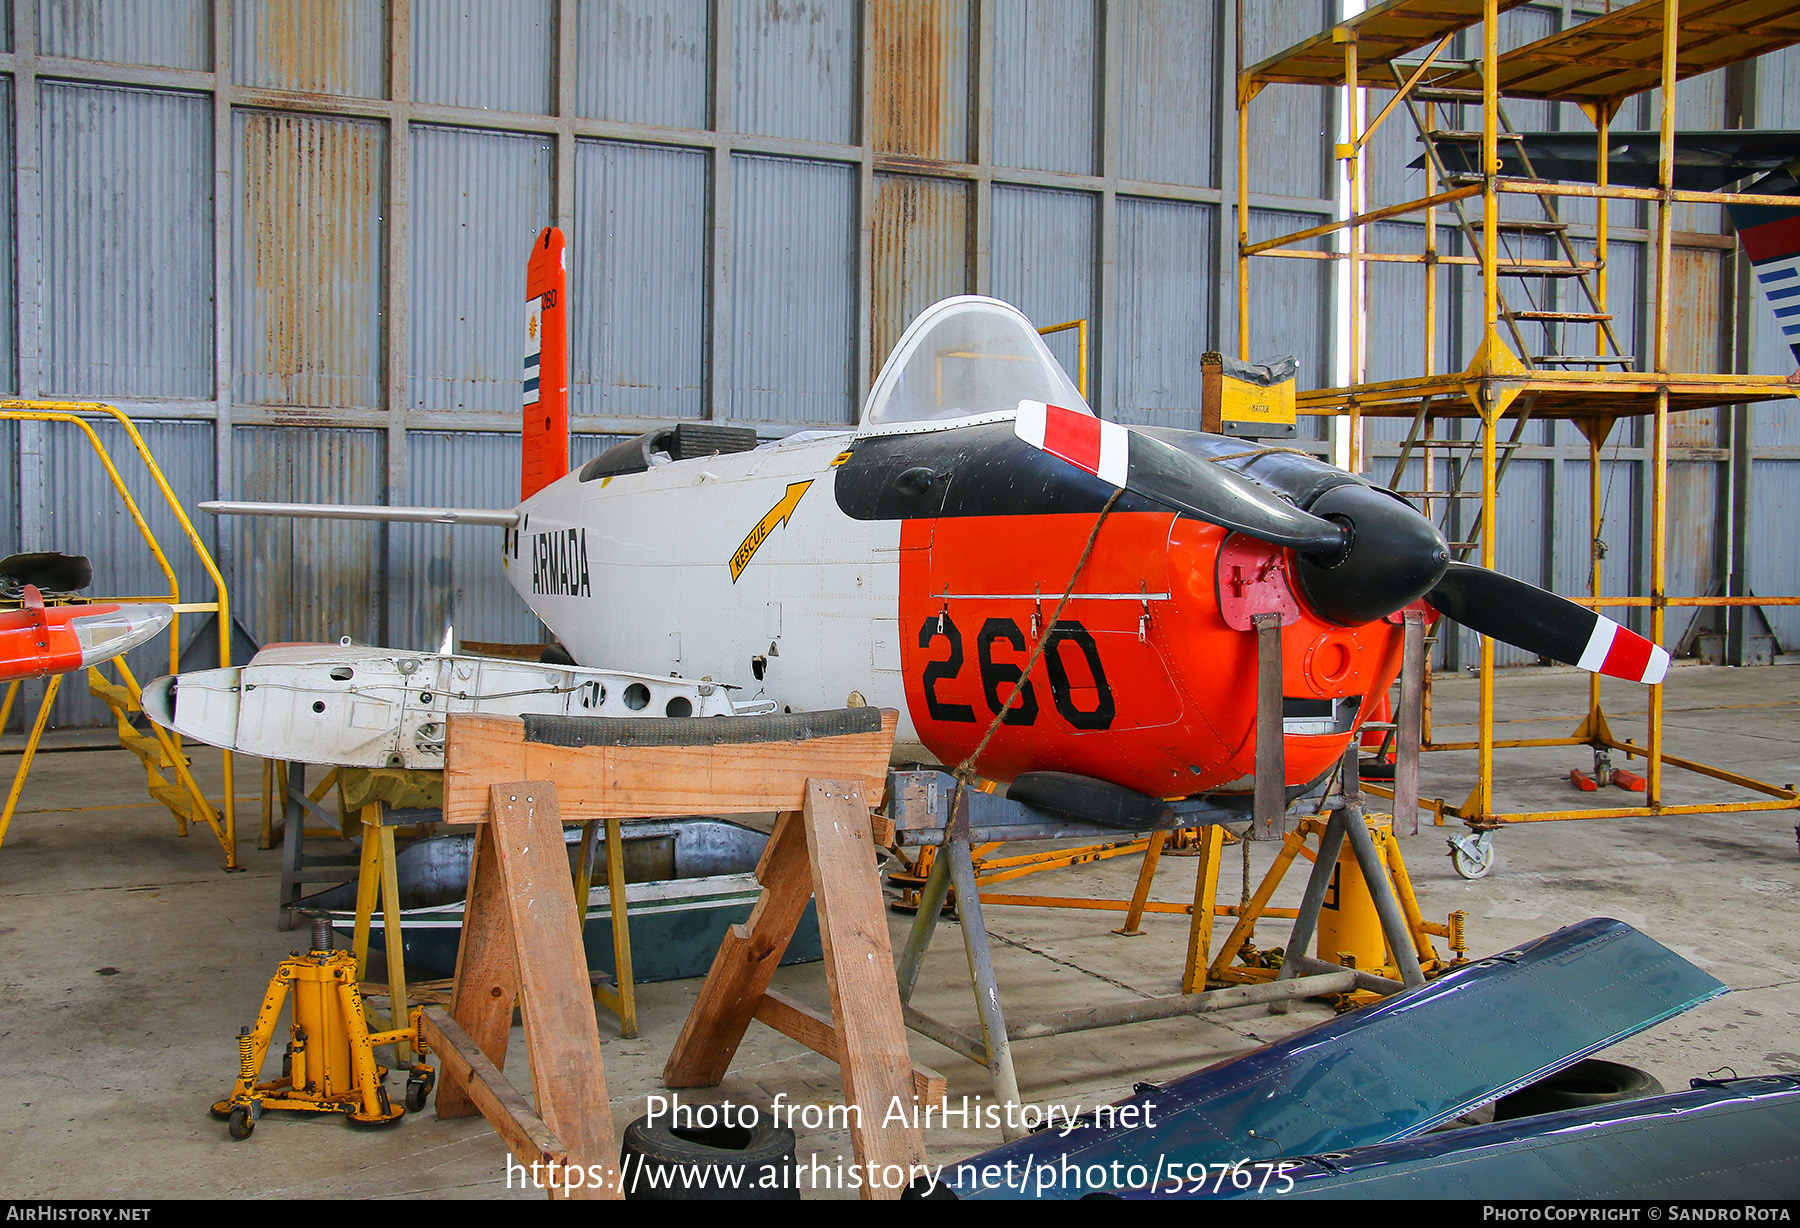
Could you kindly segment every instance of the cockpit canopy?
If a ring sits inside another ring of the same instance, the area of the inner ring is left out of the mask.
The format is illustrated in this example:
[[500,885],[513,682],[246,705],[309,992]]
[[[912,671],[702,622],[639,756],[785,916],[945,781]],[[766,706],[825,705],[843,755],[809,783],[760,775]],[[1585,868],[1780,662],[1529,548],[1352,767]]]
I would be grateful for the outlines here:
[[1025,316],[1009,304],[987,297],[961,296],[939,301],[920,315],[907,329],[884,366],[872,390],[858,430],[866,434],[912,425],[1015,411],[1020,400],[1040,401],[1091,414],[1089,407]]

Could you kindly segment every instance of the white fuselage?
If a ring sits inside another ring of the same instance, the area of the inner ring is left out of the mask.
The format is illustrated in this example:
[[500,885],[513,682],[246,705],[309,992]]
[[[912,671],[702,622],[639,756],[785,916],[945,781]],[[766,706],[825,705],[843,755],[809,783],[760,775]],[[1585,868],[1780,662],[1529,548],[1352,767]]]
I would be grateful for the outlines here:
[[[837,507],[833,462],[853,439],[849,433],[832,433],[582,482],[577,469],[524,502],[520,527],[507,535],[504,561],[510,583],[581,665],[630,662],[632,669],[727,683],[740,699],[762,695],[793,711],[831,709],[861,701],[901,712],[896,755],[926,759],[909,718],[902,681],[898,615],[900,525],[895,521],[854,521]],[[785,509],[790,519],[772,522]]]

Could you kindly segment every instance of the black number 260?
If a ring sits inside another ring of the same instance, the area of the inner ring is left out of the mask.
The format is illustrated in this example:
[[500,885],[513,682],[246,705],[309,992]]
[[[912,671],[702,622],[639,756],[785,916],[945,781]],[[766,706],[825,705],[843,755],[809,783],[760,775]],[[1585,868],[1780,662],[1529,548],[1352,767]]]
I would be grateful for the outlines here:
[[[1109,729],[1116,715],[1116,705],[1094,637],[1078,620],[1056,622],[1047,639],[1044,656],[1054,706],[1063,719],[1077,730],[1094,731]],[[938,683],[957,678],[965,662],[964,637],[952,618],[945,614],[927,619],[920,629],[919,646],[926,649],[941,638],[948,646],[947,656],[926,662],[921,679],[928,715],[935,721],[974,723],[977,716],[970,705],[946,701],[937,694]],[[1020,681],[1022,665],[993,659],[994,645],[1003,642],[1023,657],[1031,646],[1016,620],[993,616],[985,621],[976,638],[978,670],[986,703],[991,713],[999,713]],[[1078,708],[1063,645],[1073,645],[1080,653],[1091,677],[1096,702],[1091,709]],[[1040,711],[1034,685],[1025,679],[1003,720],[1007,725],[1035,725]]]

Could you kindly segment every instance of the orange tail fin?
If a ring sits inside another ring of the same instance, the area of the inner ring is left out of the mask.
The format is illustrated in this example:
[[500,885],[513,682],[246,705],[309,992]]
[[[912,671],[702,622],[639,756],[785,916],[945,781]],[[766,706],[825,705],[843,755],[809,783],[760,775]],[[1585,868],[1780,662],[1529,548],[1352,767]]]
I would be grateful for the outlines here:
[[534,243],[527,269],[527,316],[523,395],[523,446],[521,499],[527,498],[569,472],[567,301],[563,234],[557,227],[546,228]]

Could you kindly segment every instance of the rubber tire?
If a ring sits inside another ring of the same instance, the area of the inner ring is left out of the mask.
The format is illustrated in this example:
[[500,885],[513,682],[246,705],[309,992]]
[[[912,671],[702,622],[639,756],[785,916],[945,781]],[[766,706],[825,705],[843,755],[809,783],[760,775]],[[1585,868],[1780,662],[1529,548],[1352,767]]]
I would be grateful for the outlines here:
[[228,1121],[228,1133],[232,1139],[240,1141],[249,1138],[254,1131],[256,1122],[247,1108],[240,1106],[231,1111]]
[[1662,1094],[1665,1088],[1649,1072],[1624,1064],[1598,1059],[1586,1059],[1496,1101],[1494,1120],[1499,1121]]
[[[774,1125],[765,1113],[751,1130],[674,1131],[661,1121],[652,1125],[648,1117],[636,1119],[625,1128],[621,1150],[621,1169],[629,1183],[624,1192],[627,1199],[669,1201],[787,1201],[801,1198],[796,1179],[795,1136],[791,1129]],[[726,1135],[746,1135],[742,1147],[720,1146],[706,1140]],[[774,1188],[760,1188],[770,1170],[778,1174]],[[698,1174],[707,1172],[704,1186]],[[654,1182],[647,1179],[651,1171],[656,1174]]]
[[408,1112],[420,1112],[427,1106],[435,1084],[435,1072],[423,1076],[409,1075],[406,1085],[405,1104]]

